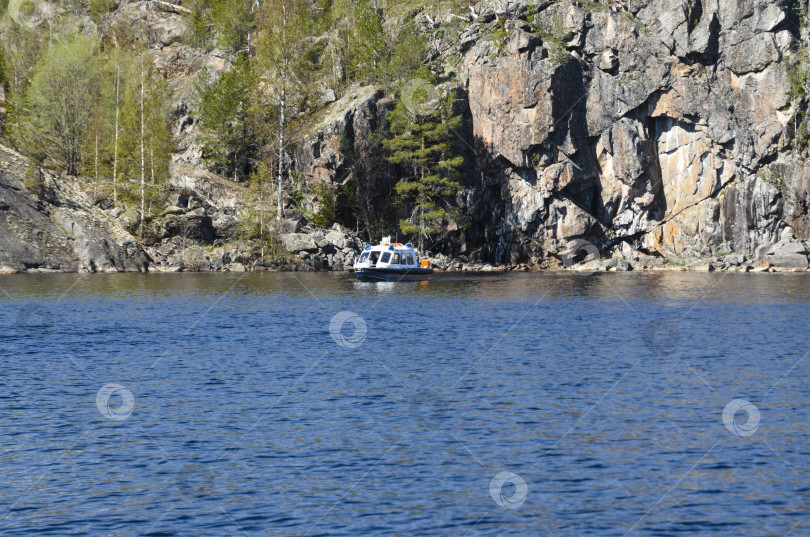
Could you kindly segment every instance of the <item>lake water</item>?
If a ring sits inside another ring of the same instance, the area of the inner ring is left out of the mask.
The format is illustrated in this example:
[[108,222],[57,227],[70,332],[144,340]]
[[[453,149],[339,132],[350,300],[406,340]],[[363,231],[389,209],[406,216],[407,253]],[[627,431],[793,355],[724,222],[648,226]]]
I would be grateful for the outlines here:
[[566,273],[439,277],[425,284],[357,284],[346,274],[260,274],[39,275],[2,277],[0,288],[0,535],[287,536],[480,536],[484,535],[607,536],[797,536],[810,534],[810,358],[810,275],[798,274],[601,273],[588,276]]

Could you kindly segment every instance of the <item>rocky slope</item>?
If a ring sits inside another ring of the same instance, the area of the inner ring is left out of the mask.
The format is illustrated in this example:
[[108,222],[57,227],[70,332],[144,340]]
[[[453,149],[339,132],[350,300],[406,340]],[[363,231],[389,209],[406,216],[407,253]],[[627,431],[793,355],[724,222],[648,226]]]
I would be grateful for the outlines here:
[[[15,151],[0,145],[0,273],[161,271],[174,272],[182,270],[205,271],[318,270],[343,269],[359,251],[361,243],[354,234],[338,226],[325,230],[291,219],[284,221],[286,228],[279,236],[280,245],[286,252],[277,263],[265,263],[258,260],[261,256],[260,247],[251,242],[238,239],[238,219],[228,213],[227,206],[216,205],[207,198],[189,192],[188,184],[176,190],[160,219],[162,240],[145,247],[126,230],[133,215],[118,208],[102,210],[68,178],[54,176],[46,170],[41,170],[41,184],[31,185],[32,172],[37,173],[28,160]],[[221,203],[231,196],[212,196]],[[234,187],[223,187],[229,193]]]
[[24,184],[29,167],[28,161],[18,153],[0,145],[0,273],[63,271],[97,272],[142,271],[147,269],[148,259],[137,241],[111,218],[93,206],[88,197],[69,185],[64,179],[57,180],[44,170],[35,193]]

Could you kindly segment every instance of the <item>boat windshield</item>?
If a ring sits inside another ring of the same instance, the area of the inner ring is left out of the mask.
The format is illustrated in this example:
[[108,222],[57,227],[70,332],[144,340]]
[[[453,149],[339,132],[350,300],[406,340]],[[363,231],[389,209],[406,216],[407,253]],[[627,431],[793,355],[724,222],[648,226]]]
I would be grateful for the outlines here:
[[360,257],[360,261],[361,263],[365,262],[368,258],[369,256],[368,252],[363,252]]
[[389,252],[384,252],[380,261],[382,263],[388,263],[391,256],[391,253]]
[[372,264],[376,264],[377,260],[379,259],[380,253],[381,252],[374,251],[370,253],[371,262]]

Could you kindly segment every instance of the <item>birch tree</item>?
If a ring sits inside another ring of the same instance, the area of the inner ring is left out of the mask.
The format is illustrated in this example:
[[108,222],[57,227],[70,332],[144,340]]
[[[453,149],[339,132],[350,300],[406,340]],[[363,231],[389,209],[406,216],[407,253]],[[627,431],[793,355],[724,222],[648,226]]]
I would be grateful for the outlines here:
[[30,138],[49,159],[60,167],[69,175],[76,175],[82,161],[85,137],[91,118],[93,103],[98,99],[98,78],[99,68],[96,56],[97,43],[94,39],[78,35],[73,41],[57,42],[51,46],[43,59],[39,62],[27,93],[26,106],[23,115],[24,129],[29,132]]
[[157,196],[160,185],[168,179],[170,158],[173,146],[169,123],[169,91],[166,81],[157,76],[147,54],[143,53],[138,57],[121,68],[122,91],[118,170],[119,175],[124,185],[120,192],[125,195],[124,203],[138,206],[138,230],[142,238],[146,233],[146,226],[150,217],[147,207],[151,207]]
[[310,88],[309,81],[313,68],[307,55],[309,40],[313,31],[312,4],[307,0],[265,0],[262,5],[261,24],[262,36],[257,52],[260,65],[278,115],[277,130],[277,220],[284,217],[284,183],[287,167],[286,146],[288,142],[288,127],[291,111],[299,109],[305,101]]
[[145,127],[144,94],[145,78],[144,55],[141,56],[140,89],[140,159],[141,163],[140,170],[140,188],[141,200],[140,237],[143,241],[144,230],[145,210],[145,200],[146,196],[145,187]]
[[115,102],[114,106],[115,110],[114,136],[113,171],[113,205],[117,204],[117,190],[118,168],[118,157],[119,127],[120,105],[120,64],[116,63],[116,70],[115,95]]

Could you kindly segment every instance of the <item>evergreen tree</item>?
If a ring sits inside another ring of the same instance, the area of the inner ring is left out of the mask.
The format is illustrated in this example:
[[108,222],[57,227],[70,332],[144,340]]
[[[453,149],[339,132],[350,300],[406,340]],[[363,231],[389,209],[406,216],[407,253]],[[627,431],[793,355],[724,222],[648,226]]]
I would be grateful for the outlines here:
[[433,112],[425,107],[415,107],[403,100],[401,95],[394,109],[389,115],[391,138],[382,143],[391,152],[387,160],[402,167],[406,173],[396,185],[396,190],[406,206],[411,209],[410,217],[400,221],[400,228],[406,235],[419,235],[420,251],[423,247],[423,239],[440,230],[441,222],[448,218],[451,206],[445,199],[461,190],[458,181],[463,163],[463,157],[455,153],[456,145],[455,132],[461,128],[461,116],[452,114],[450,101],[444,100]]
[[211,0],[211,18],[217,33],[219,44],[226,50],[237,52],[246,50],[252,43],[250,43],[255,24],[255,12],[258,2],[254,0]]
[[427,52],[427,37],[421,33],[414,22],[410,22],[403,27],[396,37],[385,62],[381,67],[379,77],[384,86],[391,88],[414,75],[419,69],[424,69],[424,63]]
[[210,162],[221,173],[231,176],[236,181],[244,179],[250,174],[261,148],[265,145],[267,138],[267,123],[270,119],[269,107],[265,106],[258,85],[258,78],[246,55],[239,55],[228,72],[223,73],[215,83],[209,83],[210,73],[204,71],[198,80],[197,87],[200,114],[199,123],[203,133],[202,139],[205,152]]
[[209,0],[191,0],[188,2],[183,2],[190,8],[191,12],[188,18],[184,39],[190,46],[208,51],[213,48],[213,33],[214,25],[211,6]]
[[273,170],[264,163],[260,163],[251,175],[246,202],[240,215],[240,219],[242,223],[242,234],[246,239],[258,241],[261,248],[261,259],[265,261],[269,258],[276,261],[282,249],[278,243],[275,230],[273,226],[275,209],[273,199],[274,190],[273,185],[274,181]]
[[188,6],[190,11],[186,34],[186,40],[190,46],[210,50],[215,43],[225,51],[236,53],[248,51],[251,47],[256,24],[256,14],[259,4],[258,0],[190,0]]
[[351,58],[351,68],[354,78],[364,81],[373,81],[379,78],[386,59],[388,51],[380,12],[376,9],[372,0],[359,0],[354,7],[355,15],[354,32],[350,50]]

